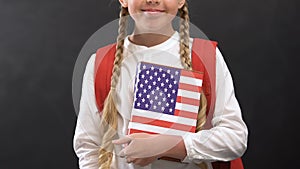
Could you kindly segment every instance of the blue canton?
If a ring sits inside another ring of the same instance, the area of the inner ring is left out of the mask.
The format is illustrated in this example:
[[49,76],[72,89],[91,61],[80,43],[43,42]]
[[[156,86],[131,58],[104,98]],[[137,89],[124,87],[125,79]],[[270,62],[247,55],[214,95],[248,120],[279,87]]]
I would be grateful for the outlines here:
[[142,62],[139,66],[139,68],[135,86],[135,91],[134,108],[138,109],[147,110],[155,112],[169,114],[173,115],[174,113],[179,83],[180,75],[180,69],[173,68],[164,66],[147,63]]

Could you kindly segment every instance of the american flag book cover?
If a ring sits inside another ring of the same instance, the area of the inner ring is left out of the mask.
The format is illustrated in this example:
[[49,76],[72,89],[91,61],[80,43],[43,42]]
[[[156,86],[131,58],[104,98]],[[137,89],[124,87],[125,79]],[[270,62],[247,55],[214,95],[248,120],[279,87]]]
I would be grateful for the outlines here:
[[176,68],[144,62],[140,62],[137,68],[135,83],[134,98],[133,106],[131,114],[131,119],[128,128],[128,134],[137,133],[162,134],[179,135],[183,136],[187,132],[195,132],[200,101],[202,87],[203,73]]

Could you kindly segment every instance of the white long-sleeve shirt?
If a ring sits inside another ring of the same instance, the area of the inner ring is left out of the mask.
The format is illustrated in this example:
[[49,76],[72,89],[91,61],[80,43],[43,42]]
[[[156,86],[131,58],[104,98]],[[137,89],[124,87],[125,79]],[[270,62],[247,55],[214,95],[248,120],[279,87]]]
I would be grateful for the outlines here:
[[[232,160],[241,156],[245,152],[247,145],[248,130],[242,118],[241,111],[234,93],[234,88],[232,78],[221,53],[217,47],[216,52],[216,97],[215,110],[211,120],[212,128],[195,133],[189,133],[183,137],[184,143],[187,151],[187,155],[182,163],[163,160],[158,160],[144,167],[140,167],[131,163],[127,163],[125,159],[114,155],[111,168],[122,169],[137,169],[141,168],[150,169],[163,169],[167,168],[182,169],[200,169],[194,164],[202,162],[206,162],[211,169],[212,167],[210,162],[215,161],[225,161]],[[137,64],[142,61],[166,65],[179,68],[183,68],[181,64],[179,53],[179,36],[177,32],[169,39],[158,45],[151,47],[140,46],[132,43],[126,37],[124,45],[124,59],[122,63],[120,78],[116,88],[116,106],[118,110],[118,133],[120,137],[126,135],[131,115],[134,95],[134,82]],[[80,108],[74,138],[74,149],[79,159],[79,166],[83,169],[97,169],[99,152],[102,137],[104,133],[103,128],[100,127],[100,119],[101,117],[96,105],[94,86],[94,71],[95,53],[90,58],[87,64],[83,79],[81,100],[80,101]]]

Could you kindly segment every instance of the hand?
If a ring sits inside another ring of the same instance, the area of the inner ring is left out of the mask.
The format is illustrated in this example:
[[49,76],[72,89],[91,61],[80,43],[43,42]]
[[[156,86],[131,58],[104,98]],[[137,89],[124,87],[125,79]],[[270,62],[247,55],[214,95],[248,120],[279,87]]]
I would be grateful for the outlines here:
[[155,135],[143,133],[133,133],[135,134],[128,135],[124,137],[117,140],[113,140],[114,145],[115,144],[126,144],[125,148],[118,154],[122,157],[126,157],[127,161],[142,165],[151,163],[152,162],[156,159],[166,155],[165,153],[169,150],[173,148],[181,141],[182,141],[182,137],[178,136],[165,135],[155,134]]
[[119,155],[122,157],[128,157],[132,159],[141,158],[145,158],[154,156],[160,154],[160,152],[156,151],[154,153],[153,149],[147,149],[148,146],[153,147],[156,141],[155,138],[159,137],[157,136],[159,135],[153,135],[145,133],[133,133],[135,134],[131,134],[119,139],[115,140],[112,141],[113,144],[117,144],[118,145],[123,144],[125,148],[124,149],[120,151]]
[[151,157],[145,158],[131,158],[127,157],[126,159],[128,163],[132,163],[131,162],[142,167],[143,167],[151,163],[156,160],[157,160],[157,157],[155,156]]

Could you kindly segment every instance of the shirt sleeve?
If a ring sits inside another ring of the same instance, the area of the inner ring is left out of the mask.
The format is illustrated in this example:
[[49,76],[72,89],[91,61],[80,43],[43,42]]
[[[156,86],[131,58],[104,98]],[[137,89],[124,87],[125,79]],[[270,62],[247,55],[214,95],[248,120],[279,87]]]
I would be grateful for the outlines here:
[[99,151],[101,143],[101,135],[103,134],[103,130],[100,126],[100,115],[97,108],[96,103],[94,89],[94,71],[95,53],[90,58],[86,66],[85,72],[83,77],[82,88],[82,92],[81,96],[79,112],[74,136],[73,143],[74,150],[79,159],[79,167],[82,169],[98,169],[98,161]]
[[237,158],[242,156],[245,151],[247,146],[247,142],[248,132],[247,127],[242,118],[241,110],[239,106],[238,102],[235,96],[233,83],[232,78],[221,53],[217,47],[216,52],[216,97],[215,110],[212,119],[212,128],[206,130],[202,130],[196,133],[190,133],[183,137],[184,143],[187,151],[187,155],[182,162],[190,162],[199,163],[205,161],[211,162],[214,161],[229,161]]

